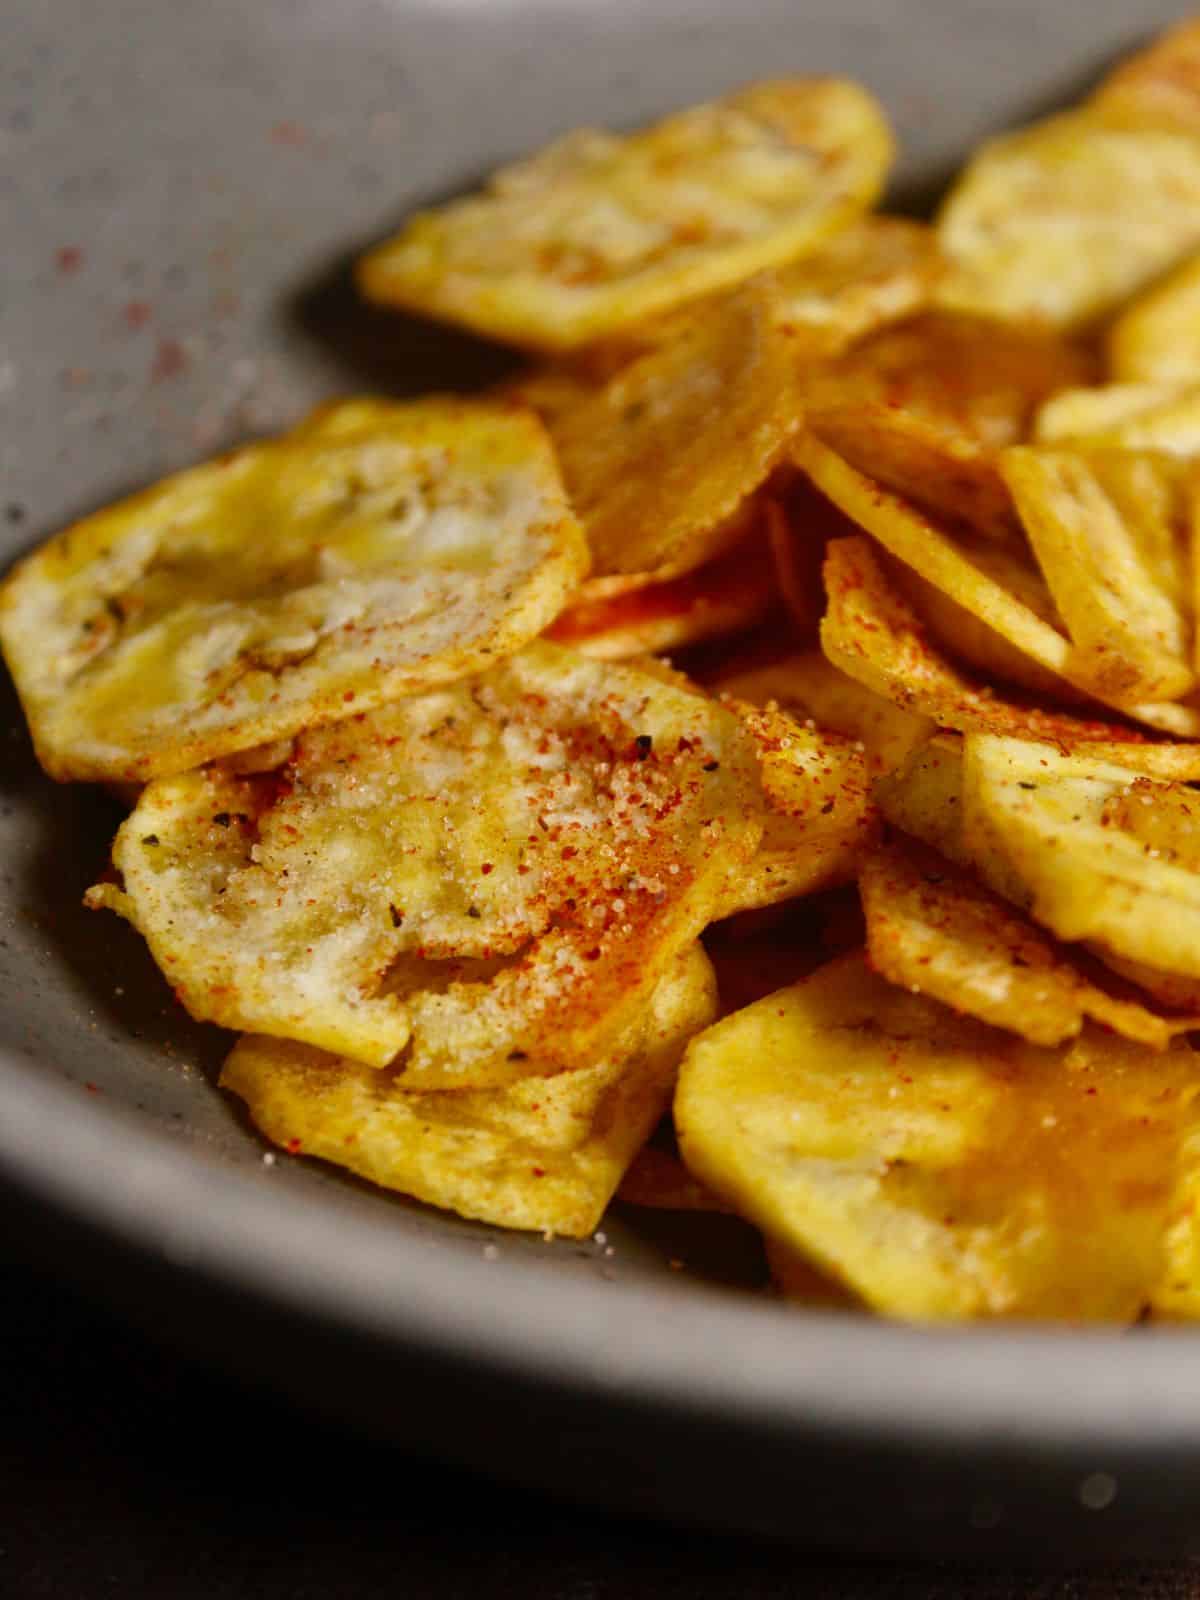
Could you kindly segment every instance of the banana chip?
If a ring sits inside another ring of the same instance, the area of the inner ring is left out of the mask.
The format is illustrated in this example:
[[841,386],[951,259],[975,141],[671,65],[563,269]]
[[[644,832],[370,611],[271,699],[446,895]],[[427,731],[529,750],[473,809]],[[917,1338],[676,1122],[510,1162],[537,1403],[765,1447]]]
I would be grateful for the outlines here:
[[862,747],[870,774],[877,774],[897,768],[914,748],[924,743],[936,730],[931,719],[906,711],[839,670],[820,650],[810,650],[762,667],[719,678],[716,685],[720,693],[770,710],[779,707],[813,727],[841,734]]
[[1200,1027],[1200,1015],[1164,1018],[1137,1001],[1113,995],[1086,977],[1061,949],[1026,918],[940,856],[913,844],[896,842],[871,852],[862,862],[859,881],[866,920],[868,956],[873,970],[911,993],[924,993],[958,1011],[1042,1045],[1053,1046],[1078,1036],[1087,1017],[1123,1036],[1161,1051],[1174,1036]]
[[647,1143],[640,1149],[621,1180],[616,1196],[620,1202],[648,1209],[699,1212],[725,1212],[727,1207],[691,1175],[676,1155]]
[[755,856],[730,879],[716,915],[726,916],[810,894],[852,880],[864,849],[868,848],[878,833],[878,817],[870,797],[869,771],[864,753],[848,740],[804,726],[779,710],[761,710],[745,703],[731,702],[751,736],[759,757],[765,806],[763,834]]
[[1075,646],[1074,675],[1096,687],[1109,702],[1179,698],[1196,687],[1191,665],[1192,639],[1184,515],[1172,515],[1175,478],[1168,465],[1149,458],[1019,446],[1003,452],[1002,469],[1043,573]]
[[484,676],[301,735],[290,763],[276,775],[236,777],[217,767],[152,783],[117,836],[113,858],[125,885],[98,884],[88,899],[130,918],[193,1016],[297,1040],[380,1067],[397,1057],[411,1088],[480,1087],[595,1060],[677,951],[698,935],[761,834],[763,805],[754,749],[734,718],[712,702],[633,667],[598,664],[541,642]]
[[1122,62],[1107,75],[1091,99],[1091,105],[1108,120],[1144,126],[1159,126],[1190,134],[1200,134],[1200,20],[1190,19],[1179,23],[1163,32],[1146,48]]
[[[1074,698],[1072,690],[1103,700],[1106,696],[1077,669],[1071,643],[1059,627],[1052,599],[1037,571],[1027,566],[1019,584],[1012,578],[1020,559],[1010,551],[998,551],[992,544],[955,535],[937,520],[858,470],[805,429],[794,447],[797,462],[840,509],[908,567],[1035,666],[1047,685],[1057,677],[1067,686],[1063,698]],[[1119,705],[1122,713],[1158,730],[1182,738],[1200,736],[1200,706],[1175,702],[1151,701]]]
[[1146,770],[1160,770],[1176,776],[1200,777],[1200,744],[1153,743],[1135,729],[1002,696],[989,685],[974,682],[937,648],[911,607],[891,585],[868,539],[847,537],[830,543],[825,569],[828,609],[821,625],[822,648],[834,666],[907,711],[928,718],[943,729],[985,730],[1053,743],[1066,748],[1094,744],[1131,750],[1130,760]]
[[22,562],[0,590],[0,638],[45,767],[55,777],[144,781],[463,676],[519,648],[551,621],[586,571],[587,555],[544,434],[534,418],[487,405],[436,399],[409,404],[353,403],[290,435],[184,472],[63,532]]
[[866,340],[808,381],[805,394],[805,425],[853,465],[913,501],[993,537],[1007,539],[1017,531],[1011,499],[998,467],[997,451],[1026,437],[1035,411],[1051,394],[1084,381],[1089,368],[1079,353],[1052,332],[1013,326],[990,318],[944,311],[927,313]]
[[682,952],[659,981],[615,1053],[594,1066],[549,1077],[535,1077],[502,1089],[435,1093],[408,1092],[402,1073],[381,1072],[285,1039],[243,1037],[226,1062],[220,1083],[243,1099],[261,1131],[288,1150],[329,1160],[389,1189],[494,1225],[585,1237],[595,1229],[628,1163],[667,1107],[679,1059],[687,1040],[715,1016],[715,987],[711,967],[697,944]]
[[367,255],[359,266],[359,284],[370,298],[448,319],[505,340],[552,350],[577,347],[811,251],[869,207],[881,189],[893,153],[890,131],[879,104],[857,84],[834,78],[792,78],[753,84],[718,101],[694,106],[626,138],[593,129],[578,129],[532,157],[495,173],[483,191],[414,217],[402,232]]
[[943,267],[935,235],[929,225],[898,217],[872,214],[852,223],[811,253],[779,272],[782,321],[797,336],[804,356],[832,356],[876,328],[911,315],[927,304]]
[[693,316],[680,317],[679,336],[624,365],[605,384],[559,375],[518,384],[515,391],[542,414],[557,450],[569,494],[586,532],[595,574],[678,574],[700,566],[741,537],[745,530],[736,514],[783,455],[799,421],[798,380],[792,343],[775,318],[775,292],[769,280],[756,280]]
[[[1200,256],[1196,256],[1144,293],[1122,312],[1108,330],[1106,343],[1111,377],[1119,384],[1165,384],[1194,385],[1200,375]],[[1196,129],[1200,134],[1200,114]]]
[[980,734],[966,738],[963,769],[963,815],[968,840],[975,829],[988,835],[1002,851],[1029,898],[1034,918],[1066,941],[1090,941],[1118,957],[1189,978],[1200,978],[1200,795],[1191,787],[1136,774],[1126,767],[1081,751],[1070,755],[1025,741]]
[[690,1170],[775,1241],[802,1255],[883,1312],[908,1318],[1043,1317],[1132,1320],[1146,1304],[1193,1305],[1194,1222],[1190,1203],[1200,1161],[1200,1061],[1182,1042],[1159,1054],[1090,1027],[1071,1045],[1048,1051],[889,985],[850,956],[708,1029],[690,1044],[674,1103],[681,1150]]
[[1158,382],[1139,382],[1066,390],[1047,403],[1037,416],[1034,433],[1037,443],[1071,443],[1097,448],[1160,452],[1185,457],[1200,455],[1200,384],[1181,385]]
[[941,209],[937,226],[940,245],[953,266],[939,294],[944,303],[1017,320],[1033,317],[1064,328],[1086,325],[1111,312],[1200,246],[1200,139],[1149,124],[1123,126],[1093,109],[1071,111],[982,144]]
[[670,650],[750,627],[767,616],[777,601],[776,569],[765,540],[759,536],[702,567],[677,578],[622,589],[617,593],[588,599],[585,592],[573,601],[546,633],[547,637],[598,659],[623,659],[649,652]]

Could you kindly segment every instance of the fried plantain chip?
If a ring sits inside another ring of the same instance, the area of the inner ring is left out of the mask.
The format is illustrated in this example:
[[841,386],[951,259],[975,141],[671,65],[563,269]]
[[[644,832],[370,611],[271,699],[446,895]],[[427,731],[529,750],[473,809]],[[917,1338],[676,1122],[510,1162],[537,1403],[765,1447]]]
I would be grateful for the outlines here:
[[877,328],[913,314],[925,306],[944,267],[935,236],[929,225],[899,217],[872,214],[850,224],[808,255],[779,271],[782,320],[798,340],[804,357],[830,357]]
[[1120,313],[1108,330],[1106,344],[1111,378],[1119,385],[1157,384],[1194,386],[1200,376],[1200,254],[1151,287]]
[[811,894],[853,879],[861,856],[878,835],[878,816],[871,802],[869,772],[864,752],[849,740],[802,725],[786,713],[725,699],[749,731],[759,757],[765,806],[763,831],[756,855],[730,878],[715,915],[726,916]]
[[769,549],[761,532],[730,552],[683,576],[623,589],[611,595],[588,599],[585,588],[547,631],[547,637],[598,659],[624,659],[644,653],[670,650],[742,630],[765,618],[777,602],[777,571]]
[[819,650],[810,650],[759,668],[717,679],[718,692],[769,709],[782,708],[809,726],[843,735],[862,747],[869,773],[876,774],[898,767],[910,751],[933,734],[936,725],[928,718],[906,711],[845,674]]
[[324,1158],[378,1184],[489,1224],[585,1237],[595,1229],[627,1165],[668,1105],[676,1070],[685,1042],[715,1016],[716,998],[712,969],[698,944],[692,944],[673,959],[612,1054],[591,1067],[487,1091],[408,1092],[402,1073],[381,1072],[288,1040],[248,1035],[239,1042],[225,1064],[220,1083],[244,1099],[253,1119],[267,1136],[290,1151]]
[[1066,390],[1047,403],[1038,414],[1034,430],[1037,443],[1085,445],[1094,448],[1152,451],[1187,457],[1200,454],[1200,386],[1145,382]]
[[859,882],[866,919],[869,961],[875,972],[910,992],[926,994],[958,1011],[1042,1045],[1053,1046],[1078,1036],[1087,1017],[1153,1049],[1166,1049],[1174,1036],[1200,1027],[1200,1015],[1163,1017],[1139,1002],[1110,993],[1089,978],[1065,952],[1021,914],[935,852],[909,842],[896,841],[873,851],[862,860]]
[[929,718],[940,727],[962,731],[985,729],[1071,748],[1091,744],[1131,751],[1129,760],[1142,768],[1175,776],[1200,777],[1200,744],[1154,743],[1142,732],[1122,724],[1085,717],[1003,696],[987,685],[974,682],[939,651],[911,607],[891,584],[869,540],[846,538],[830,543],[825,567],[828,608],[821,626],[822,649],[836,667],[907,711]]
[[1194,843],[1200,799],[1191,787],[1133,773],[1129,768],[1080,749],[1070,754],[1022,740],[978,734],[966,737],[963,767],[963,814],[968,840],[975,828],[987,834],[1003,852],[1029,898],[1034,918],[1066,941],[1089,941],[1124,959],[1188,977],[1200,977],[1200,858]]
[[808,253],[872,205],[892,159],[892,137],[879,103],[854,82],[830,78],[790,78],[752,84],[720,100],[695,106],[625,138],[586,127],[567,135],[534,156],[494,173],[485,190],[413,217],[399,235],[374,249],[358,265],[359,284],[368,298],[459,322],[497,338],[553,351],[577,347]]
[[1136,702],[1183,697],[1196,686],[1191,664],[1192,630],[1186,568],[1185,533],[1171,503],[1177,475],[1152,457],[1018,446],[1003,452],[1001,466],[1042,571],[1075,647],[1074,675],[1100,690],[1106,700]]
[[1189,134],[1200,134],[1200,19],[1187,19],[1165,30],[1145,49],[1136,53],[1111,70],[1091,98],[1090,105],[1108,121],[1139,126],[1158,126]]
[[1083,327],[1110,313],[1200,246],[1200,141],[1186,134],[1147,125],[1124,126],[1092,109],[1069,111],[982,144],[941,208],[937,226],[939,241],[952,266],[938,294],[943,303],[1014,319],[1039,319],[1059,327]]
[[533,1070],[578,1067],[596,1058],[678,949],[697,936],[759,840],[763,804],[755,750],[735,718],[711,701],[632,666],[597,663],[540,642],[482,677],[301,735],[288,767],[265,777],[236,777],[218,767],[151,784],[117,836],[113,857],[125,886],[97,885],[88,902],[115,909],[139,927],[184,1004],[199,1018],[296,1039],[382,1067],[407,1043],[404,1081],[413,1088],[477,1087],[510,1081]]
[[1200,1160],[1200,1060],[1181,1042],[1159,1054],[1091,1027],[1068,1046],[1045,1050],[886,984],[850,956],[712,1027],[693,1040],[684,1058],[674,1105],[681,1149],[689,1169],[767,1234],[851,1288],[878,1311],[907,1318],[1056,1317],[1074,1320],[1133,1319],[1144,1305],[1174,1293],[1186,1305],[1184,1271],[1193,1223],[1184,1207]]
[[[1052,619],[1058,617],[1043,580],[1031,565],[1023,569],[1020,584],[1015,581],[1020,562],[1016,553],[958,536],[916,506],[878,484],[805,430],[794,447],[798,463],[839,507],[892,554],[1037,667],[1048,685],[1050,673],[1067,685],[1063,698],[1075,698],[1080,691],[1101,701],[1106,697],[1075,667],[1071,644]],[[1200,707],[1194,704],[1154,701],[1120,705],[1121,713],[1165,733],[1184,738],[1200,736]]]
[[45,767],[55,777],[142,781],[252,746],[475,672],[523,645],[554,618],[587,569],[587,553],[543,431],[533,417],[474,403],[435,399],[407,404],[356,402],[295,433],[181,473],[64,531],[19,565],[0,590],[0,638]]
[[527,403],[539,407],[556,447],[571,500],[585,528],[596,575],[658,573],[662,578],[694,569],[737,541],[746,529],[735,515],[783,455],[799,420],[798,380],[791,342],[776,320],[774,288],[767,280],[756,280],[704,309],[704,316],[681,317],[678,337],[629,362],[604,384],[556,377],[552,404],[539,399],[551,381],[535,379],[517,390]]
[[1051,331],[1017,327],[995,319],[943,310],[927,313],[861,342],[840,360],[818,371],[807,383],[804,398],[806,426],[853,465],[908,499],[990,536],[1007,540],[1018,530],[1011,499],[998,467],[997,451],[1024,438],[1037,408],[1052,394],[1085,381],[1089,368],[1080,353]]

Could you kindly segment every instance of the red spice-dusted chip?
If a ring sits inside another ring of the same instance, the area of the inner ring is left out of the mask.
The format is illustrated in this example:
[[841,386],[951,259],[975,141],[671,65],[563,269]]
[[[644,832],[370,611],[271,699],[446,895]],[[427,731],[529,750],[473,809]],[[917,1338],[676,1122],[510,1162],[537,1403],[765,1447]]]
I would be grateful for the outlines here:
[[150,784],[117,837],[113,856],[125,885],[99,884],[88,897],[134,921],[193,1015],[256,1032],[288,1037],[382,1067],[398,1057],[407,1088],[481,1087],[591,1063],[640,1005],[674,955],[697,936],[763,832],[761,786],[755,750],[735,717],[715,703],[634,666],[596,663],[561,647],[539,643],[484,676],[301,735],[290,761],[274,775],[238,775],[221,766]]

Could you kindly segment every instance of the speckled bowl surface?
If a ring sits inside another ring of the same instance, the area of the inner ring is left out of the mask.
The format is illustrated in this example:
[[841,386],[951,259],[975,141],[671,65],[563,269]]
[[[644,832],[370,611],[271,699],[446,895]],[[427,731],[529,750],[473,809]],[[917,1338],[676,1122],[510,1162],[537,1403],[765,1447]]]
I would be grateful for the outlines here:
[[[862,1551],[1180,1554],[1200,1551],[1200,1344],[1191,1332],[923,1331],[857,1318],[790,1312],[757,1293],[750,1237],[730,1221],[707,1243],[670,1219],[618,1215],[587,1245],[505,1236],[428,1211],[301,1160],[264,1164],[264,1147],[213,1081],[227,1038],[184,1017],[132,932],[81,910],[79,896],[103,864],[118,811],[98,792],[54,786],[38,773],[8,680],[0,688],[0,1210],[11,1238],[171,1339],[395,1441],[612,1505]],[[6,562],[73,515],[235,440],[280,426],[329,393],[472,385],[503,369],[504,355],[439,328],[362,309],[349,288],[347,261],[409,210],[577,122],[630,123],[765,72],[827,69],[861,76],[885,99],[904,143],[896,199],[926,202],[977,138],[1070,98],[1115,54],[1177,11],[1170,5],[971,3],[953,0],[642,0],[48,0],[8,11],[0,70],[0,185],[6,226],[0,324],[0,557]]]

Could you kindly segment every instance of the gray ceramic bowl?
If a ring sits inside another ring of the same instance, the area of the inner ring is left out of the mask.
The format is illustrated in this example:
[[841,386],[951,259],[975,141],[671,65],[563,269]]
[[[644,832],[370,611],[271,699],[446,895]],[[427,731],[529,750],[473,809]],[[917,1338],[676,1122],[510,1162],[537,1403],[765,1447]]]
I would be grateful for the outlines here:
[[[830,1315],[799,1315],[729,1285],[744,1239],[709,1253],[665,1224],[614,1219],[605,1241],[584,1246],[502,1237],[382,1195],[302,1161],[263,1165],[263,1147],[212,1082],[226,1040],[184,1018],[132,934],[79,908],[79,894],[103,863],[116,812],[101,795],[53,786],[37,772],[10,688],[0,685],[0,1211],[15,1239],[169,1336],[398,1441],[613,1505],[862,1550],[1181,1553],[1193,1547],[1200,1447],[1200,1345],[1189,1332],[922,1331]],[[0,79],[6,273],[0,336],[0,553],[7,559],[75,513],[235,439],[282,424],[330,391],[471,383],[499,369],[503,356],[434,327],[365,312],[349,290],[346,261],[412,206],[579,121],[631,122],[762,73],[812,69],[859,74],[886,99],[903,139],[900,199],[929,198],[973,140],[1071,96],[1110,58],[1176,9],[1162,4],[821,0],[432,0],[48,0],[9,16]]]

